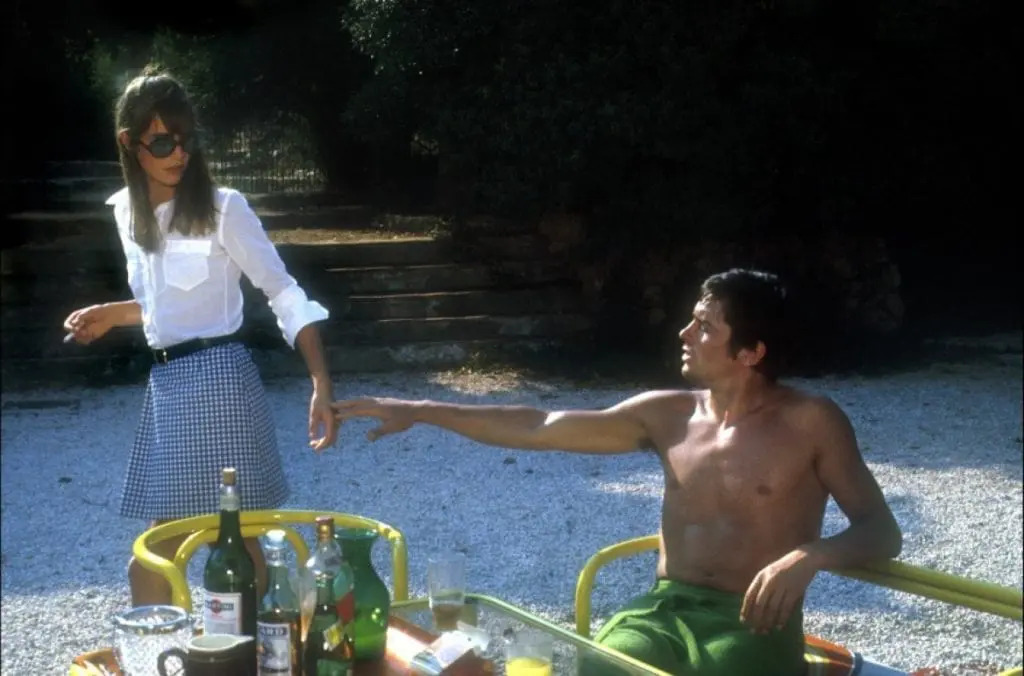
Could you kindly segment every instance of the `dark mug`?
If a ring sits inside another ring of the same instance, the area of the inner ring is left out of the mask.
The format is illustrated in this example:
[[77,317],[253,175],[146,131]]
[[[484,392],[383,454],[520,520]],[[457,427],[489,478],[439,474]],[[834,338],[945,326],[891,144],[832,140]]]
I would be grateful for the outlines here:
[[[190,639],[186,650],[175,648],[168,649],[159,655],[157,665],[160,676],[257,676],[257,656],[256,643],[253,637],[224,634],[204,634]],[[168,669],[167,660],[172,657],[177,657],[185,667],[183,672]]]

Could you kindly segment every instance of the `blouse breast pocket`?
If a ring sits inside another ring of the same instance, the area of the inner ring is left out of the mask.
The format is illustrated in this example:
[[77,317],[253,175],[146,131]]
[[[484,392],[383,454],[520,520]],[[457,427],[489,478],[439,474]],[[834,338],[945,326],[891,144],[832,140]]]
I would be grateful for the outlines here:
[[212,249],[212,244],[211,240],[185,239],[170,239],[165,241],[164,258],[164,276],[167,284],[176,288],[186,291],[191,290],[206,280],[209,276],[209,260]]

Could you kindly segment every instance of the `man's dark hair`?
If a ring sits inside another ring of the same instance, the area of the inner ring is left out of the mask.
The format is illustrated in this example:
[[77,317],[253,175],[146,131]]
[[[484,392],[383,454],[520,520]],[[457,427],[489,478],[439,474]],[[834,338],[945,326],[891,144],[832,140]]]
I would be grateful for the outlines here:
[[771,381],[777,379],[785,363],[784,352],[789,339],[787,321],[786,303],[787,291],[777,276],[767,272],[744,269],[732,269],[709,277],[701,285],[701,296],[721,302],[725,320],[731,328],[730,349],[732,356],[736,356],[741,349],[754,349],[760,340],[766,347],[764,358],[753,368]]

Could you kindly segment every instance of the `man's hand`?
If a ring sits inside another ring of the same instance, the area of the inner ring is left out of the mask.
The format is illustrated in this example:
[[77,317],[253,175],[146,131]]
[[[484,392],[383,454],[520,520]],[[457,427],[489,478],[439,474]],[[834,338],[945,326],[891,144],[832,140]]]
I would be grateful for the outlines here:
[[367,439],[372,442],[383,436],[408,430],[415,422],[413,403],[396,399],[382,398],[365,398],[353,400],[339,400],[332,404],[335,416],[339,422],[358,417],[375,417],[382,423],[377,427],[367,432]]
[[324,392],[319,388],[315,388],[310,400],[309,421],[309,431],[310,445],[315,452],[319,453],[333,445],[337,437],[339,422],[336,418],[331,407],[332,396],[330,392]]
[[752,632],[764,634],[773,629],[782,629],[801,600],[818,569],[811,560],[808,551],[804,548],[798,548],[762,569],[755,577],[748,588],[744,598],[740,613],[740,620],[749,626]]
[[64,321],[63,328],[80,344],[87,345],[100,338],[115,326],[117,310],[110,305],[98,304],[79,309],[71,313]]

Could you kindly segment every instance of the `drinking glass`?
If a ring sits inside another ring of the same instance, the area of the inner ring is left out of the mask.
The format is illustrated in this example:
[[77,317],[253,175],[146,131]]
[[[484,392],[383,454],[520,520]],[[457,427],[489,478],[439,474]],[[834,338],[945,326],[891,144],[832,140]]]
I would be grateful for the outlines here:
[[508,642],[506,648],[506,676],[552,676],[553,637],[545,632],[533,629],[526,629],[516,633]]
[[428,561],[427,576],[429,605],[432,612],[436,629],[443,632],[457,629],[457,625],[465,600],[466,558],[464,554],[456,552],[447,552],[431,557]]
[[156,674],[158,655],[172,648],[184,649],[194,633],[191,618],[183,608],[169,605],[147,605],[132,608],[116,613],[112,619],[114,630],[113,643],[115,656],[123,673],[131,675]]

